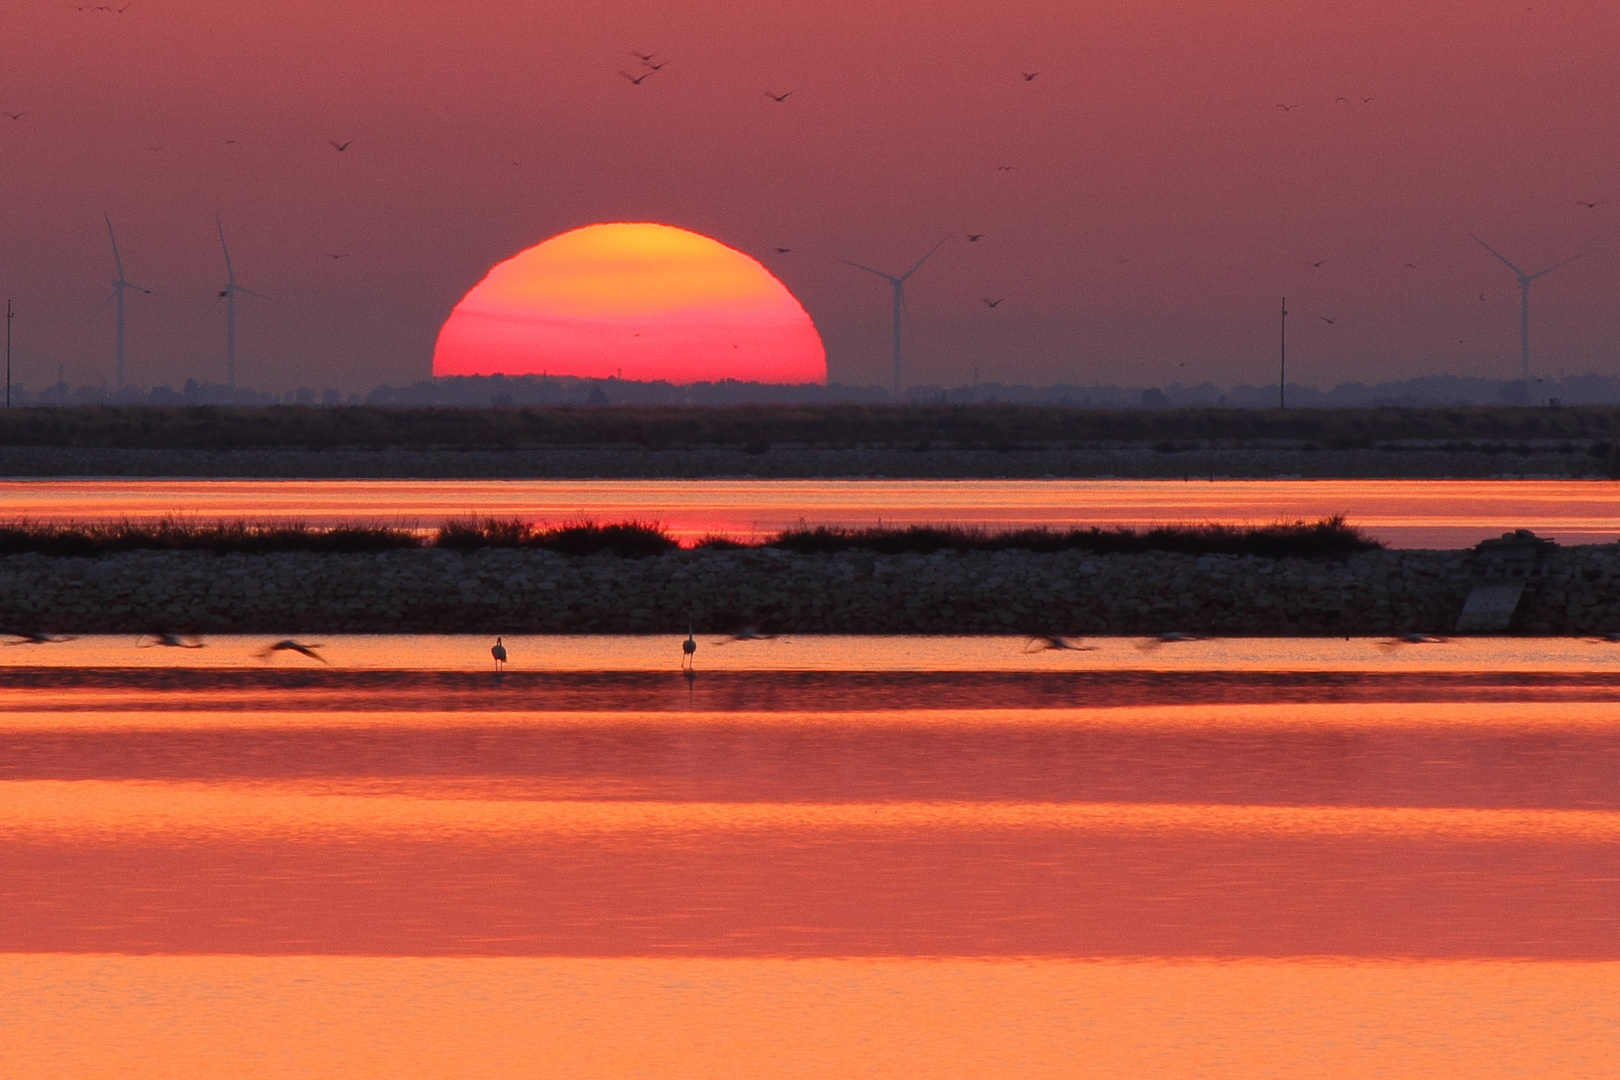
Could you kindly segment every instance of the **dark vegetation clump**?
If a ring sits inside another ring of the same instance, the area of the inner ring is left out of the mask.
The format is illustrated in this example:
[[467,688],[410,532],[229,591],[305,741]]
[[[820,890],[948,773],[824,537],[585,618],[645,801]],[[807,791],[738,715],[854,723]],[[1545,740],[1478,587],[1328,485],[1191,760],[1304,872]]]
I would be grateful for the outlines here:
[[375,552],[421,546],[421,540],[409,531],[354,525],[319,530],[296,524],[257,524],[242,522],[189,523],[173,518],[144,523],[125,522],[101,524],[34,524],[26,521],[0,525],[0,555],[34,553],[59,557],[93,557],[134,550],[205,550],[220,554],[253,554],[294,551],[326,553]]
[[1088,528],[1071,530],[1033,529],[999,532],[949,527],[915,526],[903,529],[840,529],[824,527],[787,531],[767,544],[799,553],[834,553],[859,549],[883,554],[930,553],[943,550],[966,551],[1024,550],[1044,553],[1077,550],[1106,554],[1157,552],[1252,555],[1265,557],[1340,558],[1356,552],[1378,550],[1383,546],[1346,523],[1342,515],[1311,522],[1298,522],[1246,527],[1213,524],[1158,527],[1146,530]]
[[[330,528],[226,522],[202,524],[166,519],[150,523],[63,525],[22,522],[0,525],[0,556],[33,553],[58,557],[95,557],[133,550],[184,550],[250,554],[279,552],[360,553],[430,547],[454,550],[497,548],[542,549],[573,557],[609,554],[622,558],[654,557],[678,549],[679,545],[660,525],[638,522],[603,524],[586,522],[547,528],[517,520],[475,519],[447,522],[429,536],[402,529],[355,526]],[[1317,521],[1246,527],[1219,525],[1166,526],[1142,531],[1098,528],[1066,530],[1036,529],[996,532],[968,528],[929,526],[853,529],[821,527],[790,530],[759,542],[745,542],[722,536],[706,536],[695,543],[697,548],[735,550],[767,546],[810,555],[859,550],[881,554],[1021,550],[1043,553],[1080,550],[1104,554],[1147,552],[1246,554],[1267,557],[1338,557],[1382,547],[1337,516]]]
[[634,521],[604,525],[588,522],[553,528],[540,528],[518,520],[474,519],[469,521],[449,522],[440,527],[432,541],[434,547],[461,550],[484,548],[539,548],[571,556],[583,556],[607,553],[623,558],[637,558],[660,555],[680,546],[659,525]]

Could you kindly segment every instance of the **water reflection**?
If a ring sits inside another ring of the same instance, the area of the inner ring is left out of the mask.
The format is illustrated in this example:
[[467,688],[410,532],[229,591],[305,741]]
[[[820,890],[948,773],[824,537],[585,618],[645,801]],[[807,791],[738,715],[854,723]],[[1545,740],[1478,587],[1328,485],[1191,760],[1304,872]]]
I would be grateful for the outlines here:
[[1265,523],[1342,514],[1377,538],[1396,547],[1460,548],[1519,526],[1565,542],[1605,543],[1620,538],[1620,510],[1611,480],[1045,480],[594,480],[590,481],[254,480],[53,480],[0,480],[0,517],[41,521],[145,520],[168,515],[265,521],[300,521],[313,525],[357,523],[432,527],[446,519],[477,514],[555,523],[581,519],[658,521],[686,542],[714,532],[744,538],[769,534],[804,523],[854,526],[946,523],[995,527],[1149,526],[1190,522]]

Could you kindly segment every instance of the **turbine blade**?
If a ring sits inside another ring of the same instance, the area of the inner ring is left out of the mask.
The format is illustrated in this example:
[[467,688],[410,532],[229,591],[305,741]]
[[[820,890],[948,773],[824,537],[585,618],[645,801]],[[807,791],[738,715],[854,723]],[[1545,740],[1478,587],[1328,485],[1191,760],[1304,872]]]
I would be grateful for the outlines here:
[[897,279],[893,276],[872,268],[843,258],[841,261],[851,266],[868,272],[892,282],[904,279]]
[[898,288],[901,309],[905,322],[907,332],[914,340],[915,334],[913,322],[909,312],[909,307],[902,284]]
[[1479,237],[1470,233],[1470,236],[1517,275],[1522,278],[1526,277],[1523,271]]
[[908,278],[913,274],[935,253],[942,247],[944,243],[950,239],[952,234],[947,234],[901,277],[902,281]]
[[108,304],[114,301],[118,294],[118,290],[115,286],[113,290],[96,310],[98,314],[106,309]]
[[223,230],[222,223],[218,214],[216,214],[216,224],[227,270],[228,287],[234,286],[234,274]]
[[1561,268],[1578,259],[1588,252],[1583,251],[1555,265],[1534,274],[1528,275],[1529,280],[1533,280],[1550,273],[1555,270]]
[[121,281],[124,275],[121,265],[121,259],[116,241],[116,237],[110,219],[110,215],[104,212],[104,219],[106,222],[115,260],[115,266],[119,280]]

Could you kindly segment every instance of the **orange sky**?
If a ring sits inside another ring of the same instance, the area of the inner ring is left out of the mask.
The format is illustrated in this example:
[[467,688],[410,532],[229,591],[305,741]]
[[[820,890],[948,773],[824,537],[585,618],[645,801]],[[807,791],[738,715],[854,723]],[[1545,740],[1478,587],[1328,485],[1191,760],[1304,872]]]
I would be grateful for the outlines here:
[[[1112,0],[1005,3],[496,3],[132,0],[123,14],[79,12],[62,0],[6,0],[7,58],[0,80],[0,135],[0,288],[17,301],[17,377],[38,386],[63,362],[74,383],[111,377],[112,333],[103,209],[118,223],[128,277],[159,292],[129,303],[130,380],[145,383],[223,377],[223,314],[208,307],[223,281],[211,215],[222,213],[241,282],[276,301],[239,300],[240,381],[278,389],[302,383],[357,389],[426,377],[437,331],[453,305],[496,263],[553,234],[598,220],[658,220],[696,230],[764,260],[806,306],[824,337],[834,381],[887,382],[887,286],[836,259],[902,270],[946,232],[959,234],[912,282],[911,382],[1009,381],[1260,382],[1272,376],[1277,296],[1291,297],[1291,373],[1320,384],[1444,371],[1511,377],[1518,357],[1514,280],[1466,237],[1471,230],[1536,269],[1587,248],[1591,255],[1537,284],[1537,372],[1620,371],[1614,220],[1620,212],[1620,151],[1610,127],[1620,101],[1620,8],[1600,0],[1481,0],[1472,3]],[[637,88],[621,77],[636,47],[669,64]]]

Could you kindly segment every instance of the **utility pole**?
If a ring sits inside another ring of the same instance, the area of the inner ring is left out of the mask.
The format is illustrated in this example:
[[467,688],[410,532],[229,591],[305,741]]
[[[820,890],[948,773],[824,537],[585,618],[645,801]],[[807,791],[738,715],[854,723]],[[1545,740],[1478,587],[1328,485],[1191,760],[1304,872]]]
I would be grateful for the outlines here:
[[1286,319],[1288,312],[1286,306],[1286,299],[1284,296],[1282,303],[1280,325],[1280,362],[1279,385],[1279,409],[1286,409],[1285,395],[1286,379]]
[[8,298],[6,314],[6,408],[11,408],[11,338],[12,320],[14,316],[12,301]]

